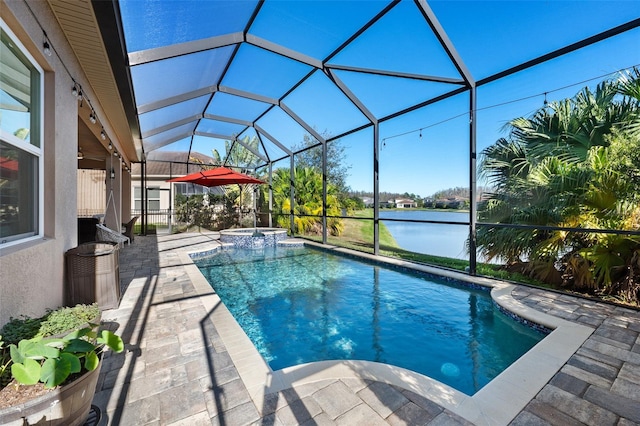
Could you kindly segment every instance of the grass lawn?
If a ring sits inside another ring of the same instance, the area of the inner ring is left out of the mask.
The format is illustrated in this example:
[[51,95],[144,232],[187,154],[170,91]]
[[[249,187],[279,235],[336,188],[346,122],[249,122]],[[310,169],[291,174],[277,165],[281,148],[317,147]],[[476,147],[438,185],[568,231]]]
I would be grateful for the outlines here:
[[[373,209],[367,209],[353,213],[354,219],[344,219],[344,230],[341,236],[327,236],[327,244],[339,246],[369,253],[373,253],[373,220],[360,220],[356,218],[373,218]],[[433,265],[461,271],[465,271],[469,266],[469,261],[458,259],[418,253],[400,248],[395,240],[384,224],[380,221],[379,226],[380,255],[402,259],[418,263]],[[500,269],[500,265],[477,263],[477,274],[507,280],[516,281],[545,287],[549,286],[523,275],[511,273]],[[303,236],[309,239],[321,242],[322,236]]]

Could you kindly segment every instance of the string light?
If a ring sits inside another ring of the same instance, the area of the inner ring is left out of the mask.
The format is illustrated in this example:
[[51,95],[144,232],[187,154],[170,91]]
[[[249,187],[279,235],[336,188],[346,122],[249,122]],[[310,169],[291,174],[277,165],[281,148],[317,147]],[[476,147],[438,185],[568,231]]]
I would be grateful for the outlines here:
[[[80,106],[82,109],[85,99],[90,109],[89,120],[93,125],[100,121],[90,100],[83,91],[81,84],[78,83],[64,61],[62,59],[49,39],[47,34],[42,25],[39,21],[37,16],[33,11],[27,1],[26,6],[33,17],[35,19],[43,34],[42,48],[45,55],[50,57],[54,52],[59,57],[61,65],[65,70],[67,74],[71,79],[73,83],[71,90],[72,95],[80,102]],[[100,137],[104,142],[108,138],[103,125],[101,125]],[[113,144],[109,138],[108,145],[109,151],[113,150]],[[82,151],[80,148],[77,155],[82,155]],[[116,152],[117,157],[121,155]]]
[[[476,109],[472,112],[476,112],[491,109],[518,102],[535,98],[544,95],[544,107],[547,107],[549,103],[547,99],[547,94],[567,89],[576,86],[591,82],[596,80],[600,80],[611,75],[611,73],[607,73],[602,75],[564,86],[560,87],[544,92],[504,102]],[[421,135],[422,130],[433,127],[469,114],[469,110],[462,113],[424,127],[389,136],[383,139],[383,146],[385,146],[385,141],[388,139],[392,139],[414,133],[419,131]],[[640,64],[638,64],[616,71],[619,72],[638,67]],[[472,121],[470,116],[470,123]]]

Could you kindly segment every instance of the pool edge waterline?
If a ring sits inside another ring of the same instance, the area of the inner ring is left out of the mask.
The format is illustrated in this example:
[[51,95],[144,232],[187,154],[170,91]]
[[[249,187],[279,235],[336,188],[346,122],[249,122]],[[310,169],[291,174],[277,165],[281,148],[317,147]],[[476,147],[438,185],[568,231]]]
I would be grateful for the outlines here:
[[[350,360],[313,362],[273,371],[193,262],[191,255],[204,253],[180,251],[181,260],[226,348],[257,409],[262,410],[266,395],[306,383],[316,382],[321,380],[351,378],[374,380],[393,385],[427,396],[443,407],[477,425],[507,425],[559,370],[592,333],[594,329],[564,320],[527,307],[514,299],[510,294],[517,285],[482,277],[473,277],[465,274],[391,258],[380,257],[339,247],[325,245],[305,240],[303,244],[378,262],[390,266],[400,267],[490,287],[492,299],[500,308],[553,331],[490,382],[472,396],[467,395],[430,377],[396,366],[369,361],[358,361]],[[211,253],[225,245],[216,241],[217,246],[212,248]]]

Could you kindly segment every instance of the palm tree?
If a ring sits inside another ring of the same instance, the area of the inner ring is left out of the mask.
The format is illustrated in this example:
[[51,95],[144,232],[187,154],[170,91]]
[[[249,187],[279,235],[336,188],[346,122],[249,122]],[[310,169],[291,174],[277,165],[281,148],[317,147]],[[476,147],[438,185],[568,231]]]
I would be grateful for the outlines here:
[[[294,205],[293,209],[294,215],[294,232],[304,234],[312,234],[319,235],[322,231],[322,174],[310,167],[296,167],[294,171]],[[274,209],[279,214],[277,220],[279,226],[287,228],[289,224],[287,216],[291,210],[290,191],[290,170],[285,168],[275,170],[273,179]],[[340,212],[340,204],[337,196],[338,190],[333,184],[327,184],[327,216],[337,216]],[[343,229],[342,221],[337,218],[329,218],[327,222],[331,235],[340,235]]]
[[[535,229],[540,226],[604,229],[637,230],[639,212],[637,200],[640,187],[640,155],[627,156],[639,148],[638,115],[640,108],[638,70],[616,81],[603,81],[593,92],[588,88],[583,89],[573,98],[551,103],[538,111],[530,118],[517,118],[508,123],[509,135],[482,151],[481,172],[495,188],[479,214],[481,221],[514,224],[534,225],[534,228],[478,228],[477,243],[480,252],[489,259],[499,258],[510,264],[519,263],[527,265],[524,271],[543,281],[593,288],[614,287],[619,270],[629,263],[640,243],[638,238],[607,234],[593,234]],[[627,179],[631,170],[636,170],[637,181]]]
[[635,137],[640,137],[640,112],[637,105],[640,104],[640,69],[634,68],[626,73],[622,73],[618,80],[618,93],[626,98],[625,99],[629,104],[630,109],[634,110],[634,114],[623,126],[625,131],[629,134]]

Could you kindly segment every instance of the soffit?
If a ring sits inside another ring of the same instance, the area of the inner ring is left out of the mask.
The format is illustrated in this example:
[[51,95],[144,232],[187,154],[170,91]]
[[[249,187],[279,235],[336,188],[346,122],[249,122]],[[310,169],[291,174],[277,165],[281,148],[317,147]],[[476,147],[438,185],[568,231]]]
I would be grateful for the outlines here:
[[[120,150],[128,162],[139,160],[139,152],[133,139],[116,82],[109,61],[91,3],[87,0],[74,1],[54,0],[47,0],[81,66],[97,99],[91,99],[93,106],[98,103],[107,117],[97,117],[102,121],[107,120],[115,133],[116,139],[120,145]],[[100,129],[97,124],[92,129],[95,134],[99,134]]]

